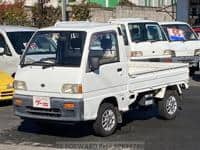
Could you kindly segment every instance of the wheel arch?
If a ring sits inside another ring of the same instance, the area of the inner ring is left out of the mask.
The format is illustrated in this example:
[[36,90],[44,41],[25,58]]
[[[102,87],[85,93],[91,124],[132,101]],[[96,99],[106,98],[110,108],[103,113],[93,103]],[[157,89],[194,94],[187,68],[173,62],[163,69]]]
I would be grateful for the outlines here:
[[119,105],[118,104],[117,97],[113,96],[109,96],[111,97],[104,98],[101,102],[98,109],[97,115],[98,115],[100,108],[102,104],[107,103],[113,104],[116,109],[115,108],[117,115],[117,119],[118,123],[122,123],[122,115],[119,110]]
[[165,96],[166,91],[169,90],[173,90],[177,91],[177,92],[180,96],[182,94],[182,90],[180,85],[171,85],[173,86],[164,87],[159,90],[155,95],[154,97],[156,98],[163,99]]
[[119,107],[118,106],[117,98],[115,96],[111,96],[111,97],[104,98],[100,104],[100,106],[104,103],[110,103],[114,105],[115,107]]

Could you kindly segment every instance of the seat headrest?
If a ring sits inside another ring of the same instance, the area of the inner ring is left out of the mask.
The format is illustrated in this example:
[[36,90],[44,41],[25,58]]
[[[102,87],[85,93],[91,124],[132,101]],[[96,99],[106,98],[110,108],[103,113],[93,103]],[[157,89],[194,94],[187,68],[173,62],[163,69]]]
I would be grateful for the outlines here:
[[107,49],[111,50],[112,48],[112,40],[109,38],[110,39],[104,38],[101,40],[101,47],[103,50],[107,50]]
[[74,38],[72,39],[71,40],[71,47],[74,49],[79,48],[80,50],[82,42],[80,38]]

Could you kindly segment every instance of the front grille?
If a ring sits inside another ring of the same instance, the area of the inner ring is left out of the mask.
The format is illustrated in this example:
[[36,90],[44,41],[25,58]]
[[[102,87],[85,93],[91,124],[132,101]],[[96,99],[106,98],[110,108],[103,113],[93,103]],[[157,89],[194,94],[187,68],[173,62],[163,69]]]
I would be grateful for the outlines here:
[[60,109],[52,108],[50,109],[36,108],[29,106],[26,107],[26,112],[30,113],[29,114],[42,116],[51,117],[61,117],[61,110]]
[[13,91],[8,91],[4,92],[0,92],[0,97],[2,97],[13,96]]

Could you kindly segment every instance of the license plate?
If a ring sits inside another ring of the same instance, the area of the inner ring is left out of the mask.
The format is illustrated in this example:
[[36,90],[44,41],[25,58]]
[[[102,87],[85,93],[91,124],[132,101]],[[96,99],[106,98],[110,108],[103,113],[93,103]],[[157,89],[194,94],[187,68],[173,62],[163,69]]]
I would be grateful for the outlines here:
[[50,98],[49,97],[45,97],[33,96],[33,107],[39,108],[50,109]]

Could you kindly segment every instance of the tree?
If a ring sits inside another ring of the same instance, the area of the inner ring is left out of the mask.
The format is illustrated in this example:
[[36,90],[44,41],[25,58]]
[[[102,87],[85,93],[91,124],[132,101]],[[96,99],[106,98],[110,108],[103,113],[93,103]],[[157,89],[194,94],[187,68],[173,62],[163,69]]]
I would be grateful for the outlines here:
[[118,5],[121,6],[130,6],[128,7],[136,6],[136,5],[128,0],[120,0]]
[[26,25],[31,23],[28,20],[28,16],[24,9],[24,1],[18,0],[13,3],[9,3],[5,2],[1,4],[0,5],[0,24],[18,25]]
[[39,27],[39,28],[53,25],[59,20],[61,20],[61,8],[55,8],[52,6],[45,6],[44,3],[39,3],[35,5],[32,9],[32,19],[34,26]]

